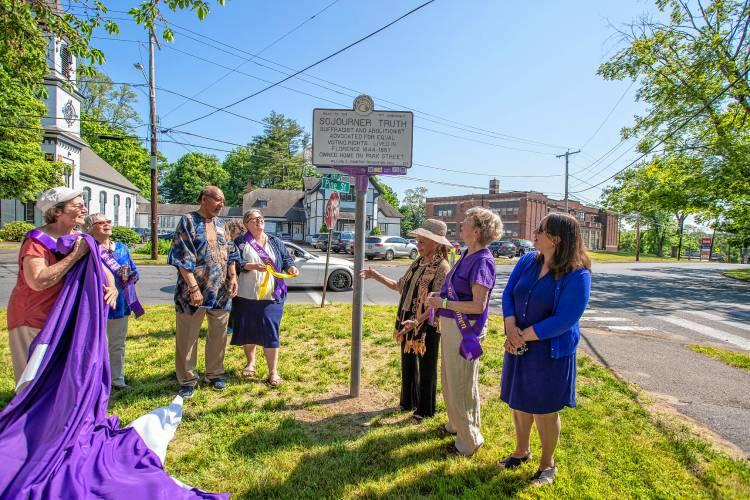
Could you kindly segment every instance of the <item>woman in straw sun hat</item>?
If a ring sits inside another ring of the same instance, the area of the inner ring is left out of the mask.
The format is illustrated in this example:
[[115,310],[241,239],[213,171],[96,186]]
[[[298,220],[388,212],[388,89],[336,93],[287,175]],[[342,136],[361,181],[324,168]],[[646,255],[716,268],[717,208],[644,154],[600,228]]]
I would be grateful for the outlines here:
[[446,238],[447,228],[444,222],[432,219],[426,219],[421,227],[408,234],[416,238],[419,256],[399,280],[390,279],[370,267],[360,272],[364,279],[372,278],[401,294],[393,336],[401,343],[401,364],[402,380],[400,400],[400,406],[403,411],[414,411],[413,418],[415,422],[434,415],[437,383],[437,364],[440,341],[440,337],[436,324],[431,323],[427,300],[430,292],[439,292],[449,268],[447,253],[451,245]]

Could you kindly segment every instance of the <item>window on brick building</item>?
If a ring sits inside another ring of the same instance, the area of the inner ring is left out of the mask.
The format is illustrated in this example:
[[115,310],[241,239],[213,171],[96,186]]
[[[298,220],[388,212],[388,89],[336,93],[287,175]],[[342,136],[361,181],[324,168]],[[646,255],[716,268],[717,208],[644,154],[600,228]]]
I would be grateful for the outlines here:
[[435,216],[442,217],[452,217],[455,215],[456,205],[452,204],[447,205],[435,205],[434,210]]

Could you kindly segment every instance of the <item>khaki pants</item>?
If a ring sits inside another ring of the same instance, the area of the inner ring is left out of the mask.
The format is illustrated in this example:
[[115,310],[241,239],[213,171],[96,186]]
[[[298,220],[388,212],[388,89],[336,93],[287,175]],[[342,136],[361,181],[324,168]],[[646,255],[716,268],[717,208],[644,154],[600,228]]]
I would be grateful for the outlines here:
[[20,326],[9,331],[9,343],[15,379],[16,384],[17,384],[27,364],[29,356],[29,347],[37,335],[40,331],[40,329],[27,326]]
[[224,373],[224,358],[226,342],[226,330],[229,317],[229,312],[223,310],[199,308],[194,314],[182,313],[176,313],[176,377],[180,385],[198,385],[198,376],[196,371],[197,357],[197,348],[199,333],[204,317],[208,315],[208,331],[205,350],[206,366],[206,377],[210,379],[221,377]]
[[455,445],[460,454],[471,455],[485,442],[480,430],[481,421],[480,414],[480,398],[478,382],[479,376],[479,361],[469,361],[463,358],[459,353],[460,342],[462,337],[454,318],[440,317],[441,345],[441,359],[442,363],[441,374],[442,390],[445,402],[448,419],[446,430],[457,435]]
[[113,386],[121,386],[125,385],[124,374],[125,341],[128,328],[128,316],[118,319],[110,319],[107,323],[107,336],[111,375],[111,382]]

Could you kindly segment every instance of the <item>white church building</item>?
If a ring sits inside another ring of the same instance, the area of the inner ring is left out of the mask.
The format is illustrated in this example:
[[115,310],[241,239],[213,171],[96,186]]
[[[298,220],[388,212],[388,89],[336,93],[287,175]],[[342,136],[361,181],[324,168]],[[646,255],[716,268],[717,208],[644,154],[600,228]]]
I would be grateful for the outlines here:
[[[72,168],[61,182],[70,188],[83,190],[85,204],[90,212],[104,212],[115,226],[133,227],[135,223],[136,199],[139,189],[92,150],[80,136],[80,110],[83,97],[75,88],[76,70],[76,61],[65,40],[52,36],[48,36],[48,64],[50,71],[44,80],[48,95],[45,101],[47,108],[47,117],[43,118],[44,137],[41,147],[47,160],[64,162]],[[38,226],[42,224],[42,215],[33,202],[24,203],[18,200],[2,199],[0,203],[0,226],[13,221],[26,221]]]

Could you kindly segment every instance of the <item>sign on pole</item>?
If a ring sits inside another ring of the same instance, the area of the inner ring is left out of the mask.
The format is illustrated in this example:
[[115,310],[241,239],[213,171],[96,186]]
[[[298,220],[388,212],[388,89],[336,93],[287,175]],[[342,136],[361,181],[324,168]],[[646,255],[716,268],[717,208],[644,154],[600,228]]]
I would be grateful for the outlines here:
[[[359,398],[360,388],[364,286],[364,279],[359,275],[364,267],[367,195],[370,175],[405,175],[412,164],[413,132],[413,113],[398,111],[378,111],[374,109],[374,102],[369,96],[361,95],[354,100],[353,109],[324,109],[318,108],[313,110],[312,143],[312,162],[321,174],[330,174],[332,170],[354,177],[356,185],[355,214],[353,295],[350,396]],[[335,183],[336,179],[322,180],[322,187],[333,190],[332,195],[337,195],[337,187],[345,187]]]
[[335,192],[350,193],[350,184],[347,182],[341,180],[337,180],[329,178],[323,177],[321,180],[321,185],[322,189],[330,190]]
[[328,240],[326,258],[326,262],[324,270],[323,290],[321,302],[321,308],[324,308],[325,303],[327,288],[329,263],[333,233],[334,229],[339,217],[340,196],[337,191],[333,191],[330,196],[326,205],[325,220],[326,227],[328,230]]
[[374,168],[381,167],[411,167],[413,142],[412,138],[413,116],[412,112],[382,111],[372,111],[366,115],[361,115],[355,110],[328,109],[316,108],[313,113],[313,164],[317,166]]

